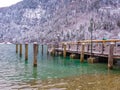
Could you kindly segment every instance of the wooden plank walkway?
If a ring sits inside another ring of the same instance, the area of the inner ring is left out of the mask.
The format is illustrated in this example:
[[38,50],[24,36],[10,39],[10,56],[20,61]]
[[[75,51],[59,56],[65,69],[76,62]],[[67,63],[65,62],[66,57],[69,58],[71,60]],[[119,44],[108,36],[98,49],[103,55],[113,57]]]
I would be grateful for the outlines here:
[[[92,53],[94,57],[95,56],[106,57],[108,57],[108,53],[103,53],[103,54],[99,52],[94,52]],[[66,50],[67,52],[68,53],[81,54],[81,52],[74,50]],[[114,57],[112,58],[116,59],[120,59],[120,53],[114,54]],[[61,49],[59,48],[55,48],[55,51],[62,52],[63,52],[63,51],[62,47]],[[84,52],[85,55],[91,55],[90,51],[88,52]]]
[[[110,58],[115,59],[120,59],[120,40],[92,40],[92,44],[91,45],[91,40],[83,40],[85,41],[70,42],[63,42],[56,46],[55,47],[55,51],[59,52],[63,52],[64,54],[68,53],[81,54],[83,51],[81,50],[84,50],[84,53],[86,55],[91,55],[91,51],[92,52],[92,56],[105,57],[109,59],[110,60],[112,59]],[[84,44],[84,49],[82,48],[82,44]],[[112,49],[114,50],[111,50]]]

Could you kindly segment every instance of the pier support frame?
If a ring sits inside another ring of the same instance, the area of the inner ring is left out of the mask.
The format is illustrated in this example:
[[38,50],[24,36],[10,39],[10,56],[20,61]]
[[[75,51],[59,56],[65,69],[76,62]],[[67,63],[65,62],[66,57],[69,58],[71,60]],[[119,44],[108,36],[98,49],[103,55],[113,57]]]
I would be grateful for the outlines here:
[[37,51],[36,51],[38,55],[39,51],[39,44],[36,45]]
[[28,60],[28,44],[25,44],[25,60]]
[[80,60],[82,62],[84,62],[84,53],[85,47],[85,43],[82,43],[81,51]]
[[88,59],[88,63],[93,63],[91,64],[96,63],[99,61],[95,59],[97,58],[93,57],[90,56]]
[[16,53],[18,53],[18,44],[16,44]]
[[66,44],[64,44],[63,47],[63,55],[65,59],[66,57]]
[[22,57],[22,44],[20,44],[20,57]]
[[51,54],[53,56],[55,56],[55,45],[52,45],[52,49]]
[[43,44],[42,46],[41,44],[42,51],[41,49],[41,51],[43,55],[44,48]]
[[49,45],[47,45],[47,55],[49,55]]
[[33,53],[34,57],[33,66],[36,67],[37,67],[37,47],[38,49],[36,42],[35,44],[34,42],[33,47],[34,55]]
[[113,69],[113,58],[114,46],[115,44],[112,42],[109,47],[109,51],[108,60],[108,69]]

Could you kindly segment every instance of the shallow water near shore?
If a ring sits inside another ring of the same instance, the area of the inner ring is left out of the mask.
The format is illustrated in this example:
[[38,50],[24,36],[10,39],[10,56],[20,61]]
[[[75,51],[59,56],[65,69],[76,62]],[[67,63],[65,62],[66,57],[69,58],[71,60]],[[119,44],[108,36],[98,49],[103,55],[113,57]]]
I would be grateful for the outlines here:
[[54,56],[47,55],[47,46],[44,46],[44,50],[42,54],[41,50],[41,46],[39,46],[38,61],[38,66],[37,68],[33,67],[33,48],[32,44],[30,45],[29,46],[29,57],[28,61],[25,61],[24,56],[25,51],[24,50],[24,44],[23,47],[23,55],[20,59],[19,54],[20,53],[16,54],[15,51],[15,45],[11,44],[8,45],[2,44],[0,46],[0,90],[120,90],[120,85],[119,87],[120,81],[120,68],[119,66],[115,66],[113,70],[108,70],[107,68],[107,64],[90,64],[86,62],[82,63],[81,64],[79,59],[70,59],[69,57],[65,58],[58,56],[52,57]]

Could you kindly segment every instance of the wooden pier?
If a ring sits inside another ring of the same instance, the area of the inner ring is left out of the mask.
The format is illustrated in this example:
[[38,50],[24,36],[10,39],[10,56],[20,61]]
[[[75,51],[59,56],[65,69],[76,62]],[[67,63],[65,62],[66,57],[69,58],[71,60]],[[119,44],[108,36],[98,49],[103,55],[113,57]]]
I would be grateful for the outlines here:
[[80,53],[80,61],[82,62],[84,61],[84,57],[85,55],[89,56],[88,60],[92,60],[88,62],[94,62],[98,61],[94,58],[99,57],[107,58],[108,62],[108,68],[111,69],[113,68],[113,63],[115,59],[120,59],[120,40],[92,40],[92,44],[91,45],[91,40],[82,40],[84,41],[70,42],[63,42],[58,45],[57,44],[57,48],[55,48],[55,52],[63,52],[63,56],[66,57],[67,53],[71,54],[75,53],[73,54],[77,54],[79,55]]
[[[37,67],[37,58],[39,46],[36,42],[33,44],[33,66],[36,67]],[[16,44],[16,54],[18,54],[18,45],[20,50],[19,51],[19,56],[22,57],[22,53],[23,49],[22,46],[23,48],[23,44]],[[28,46],[29,46],[27,42],[24,46],[25,46],[24,50],[25,48],[25,61],[29,60],[28,59]],[[43,48],[42,46],[42,50],[43,52]]]
[[[120,40],[92,40],[92,42],[91,44],[91,40],[82,40],[84,41],[70,42],[64,42],[57,44],[53,44],[48,46],[47,49],[48,50],[47,53],[47,55],[49,51],[53,57],[57,52],[57,56],[58,54],[60,55],[62,54],[65,59],[67,55],[70,55],[71,58],[74,58],[79,56],[80,62],[84,62],[84,61],[86,58],[87,55],[87,60],[89,63],[93,63],[99,61],[95,58],[107,58],[108,66],[109,69],[112,69],[113,68],[113,64],[116,59],[119,59],[120,61]],[[34,54],[33,62],[33,66],[36,67],[37,67],[37,57],[39,50],[39,44],[35,43],[33,45],[33,56]],[[22,44],[16,44],[16,53],[18,53],[18,46],[20,46],[19,55],[21,58],[22,56]],[[25,60],[28,60],[28,44],[25,44]],[[43,54],[43,44],[42,47],[41,53]],[[100,61],[102,61],[101,59]]]

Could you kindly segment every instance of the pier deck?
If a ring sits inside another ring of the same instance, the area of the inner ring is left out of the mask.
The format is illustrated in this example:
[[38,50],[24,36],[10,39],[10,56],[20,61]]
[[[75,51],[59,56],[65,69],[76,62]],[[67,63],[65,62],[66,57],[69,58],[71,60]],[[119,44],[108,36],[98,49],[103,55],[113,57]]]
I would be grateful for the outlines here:
[[63,52],[63,55],[66,56],[66,53],[75,54],[80,54],[80,56],[83,52],[85,56],[86,55],[87,55],[95,57],[97,56],[98,57],[104,57],[108,58],[108,67],[110,63],[110,65],[113,65],[113,60],[116,59],[120,59],[120,40],[92,40],[92,43],[91,40],[83,40],[85,41],[70,42],[63,42],[56,46],[54,48],[56,52]]

